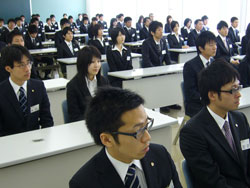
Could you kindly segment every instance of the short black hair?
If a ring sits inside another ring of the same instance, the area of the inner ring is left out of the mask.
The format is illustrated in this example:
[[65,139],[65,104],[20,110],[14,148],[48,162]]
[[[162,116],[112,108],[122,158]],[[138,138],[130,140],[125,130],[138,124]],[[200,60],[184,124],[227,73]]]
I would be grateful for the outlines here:
[[69,31],[73,33],[72,29],[70,28],[72,27],[65,27],[62,31],[62,35],[65,36],[68,32]]
[[115,29],[114,27],[111,31],[111,38],[114,45],[117,44],[117,37],[119,34],[120,31],[122,35],[125,35],[125,32],[123,28],[117,27]]
[[16,23],[18,21],[22,21],[21,17],[16,17],[15,19]]
[[78,16],[78,17],[83,14],[79,13]]
[[105,16],[103,14],[99,14],[99,18]]
[[28,50],[24,47],[19,45],[11,45],[2,49],[1,54],[1,59],[4,67],[9,66],[12,68],[14,67],[14,61],[19,62],[21,61],[23,56],[25,56],[29,59],[31,60],[32,59],[30,54]]
[[89,20],[88,17],[83,17],[82,21]]
[[60,21],[60,25],[62,26],[66,24],[70,24],[68,19],[66,18],[62,18]]
[[148,19],[149,20],[151,19],[149,17],[145,17],[143,20],[144,25]]
[[216,37],[212,32],[208,31],[203,31],[205,32],[201,32],[201,33],[196,40],[197,41],[195,41],[198,54],[200,54],[201,53],[199,49],[200,46],[203,50],[204,49],[206,44],[211,42],[215,42],[216,44],[217,40]]
[[38,29],[36,25],[31,24],[28,26],[28,30],[29,34],[31,34],[38,33]]
[[30,21],[30,24],[32,24],[36,22],[40,22],[39,21],[37,17],[33,17]]
[[100,139],[100,133],[110,133],[114,137],[115,141],[119,144],[118,137],[117,135],[112,134],[112,132],[117,132],[119,128],[123,126],[124,124],[121,119],[122,115],[126,112],[134,109],[144,104],[143,98],[137,94],[131,91],[124,89],[112,87],[100,87],[97,92],[95,97],[91,101],[86,111],[86,121],[87,127],[94,140],[97,145],[103,145]]
[[98,30],[103,29],[103,26],[99,24],[97,24],[93,26],[92,30],[92,34],[96,37],[98,36]]
[[224,27],[228,28],[228,24],[224,21],[220,21],[217,25],[217,30],[220,30]]
[[97,12],[96,17],[99,17],[99,13],[98,14]]
[[171,24],[171,29],[173,30],[176,26],[177,24],[179,27],[179,23],[176,21],[172,21]]
[[53,18],[55,18],[55,16],[56,15],[52,14],[50,16],[51,20]]
[[211,103],[210,102],[208,95],[209,90],[210,91],[217,92],[220,98],[220,93],[221,87],[222,87],[226,84],[233,82],[237,79],[240,80],[240,76],[238,72],[230,63],[225,61],[226,60],[222,58],[218,58],[220,59],[217,59],[210,65],[199,73],[199,79],[198,84],[200,93],[202,100],[206,106],[207,105]]
[[40,14],[36,14],[37,17],[40,17]]
[[186,18],[184,21],[184,26],[185,26],[191,21],[192,24],[192,20],[190,18]]
[[19,17],[23,17],[26,18],[24,17],[26,16],[22,15]]
[[4,22],[4,19],[2,18],[0,18],[0,22]]
[[231,19],[231,23],[232,23],[237,20],[239,19],[236,17],[232,17]]
[[113,27],[113,23],[118,21],[117,20],[116,18],[112,18],[110,22],[110,26],[111,30]]
[[116,17],[119,19],[125,15],[121,13],[122,14],[118,14]]
[[14,37],[17,36],[22,36],[23,38],[23,34],[18,30],[14,30],[10,32],[9,32],[7,36],[7,43],[10,44],[11,44]]
[[68,13],[65,13],[64,12],[63,17],[68,15],[66,14]]
[[129,22],[127,21],[132,21],[132,18],[130,17],[125,17],[124,19],[124,23]]
[[152,31],[154,34],[159,27],[163,28],[163,26],[161,22],[156,21],[152,21],[149,26],[149,31],[150,35]]
[[201,20],[203,21],[208,19],[208,16],[204,15],[205,16],[202,16]]
[[46,22],[47,22],[52,19],[48,18],[47,17]]
[[142,18],[144,22],[144,16],[142,14],[141,17],[140,15],[137,23],[141,23]]
[[196,25],[200,22],[202,22],[202,20],[200,19],[196,19],[194,23]]
[[173,17],[170,15],[168,15],[166,19],[166,21],[169,25],[170,24],[169,19]]
[[15,20],[12,18],[10,18],[7,23],[8,25],[10,22],[14,22],[15,24]]
[[68,18],[68,20],[73,19],[73,16],[71,14]]
[[92,17],[91,21],[94,22],[92,21],[97,21],[99,20],[95,17]]
[[[92,62],[93,57],[95,57],[101,59],[101,54],[97,48],[93,46],[85,46],[85,47],[80,50],[79,50],[77,58],[77,75],[82,79],[86,79],[84,78],[88,76],[88,67]],[[100,78],[101,70],[100,70],[96,76],[97,78]],[[96,79],[98,80],[100,79]]]

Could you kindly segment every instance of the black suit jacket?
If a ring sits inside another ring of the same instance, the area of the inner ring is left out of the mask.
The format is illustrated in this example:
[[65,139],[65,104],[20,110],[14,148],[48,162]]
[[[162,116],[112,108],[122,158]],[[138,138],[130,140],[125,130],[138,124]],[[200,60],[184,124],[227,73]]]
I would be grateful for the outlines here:
[[[174,34],[170,34],[167,36],[169,47],[172,48],[179,48],[181,49],[184,44],[184,41],[182,37],[181,36],[180,34],[179,37],[179,43],[178,41]],[[175,52],[170,52],[170,54],[171,60],[176,61],[178,61],[178,57],[179,53]]]
[[100,41],[94,38],[94,39],[89,40],[88,44],[94,46],[99,50],[101,54],[105,55],[107,50],[107,48],[109,45],[109,43],[107,39],[104,39],[103,42],[103,46]]
[[104,28],[102,29],[107,29],[108,27],[107,26],[107,22],[106,21],[100,22],[102,21],[98,21],[98,25],[99,24]]
[[191,117],[198,113],[201,109],[203,106],[201,101],[201,97],[199,92],[198,83],[198,75],[201,70],[204,69],[204,66],[202,61],[199,55],[196,56],[196,57],[185,63],[183,71],[184,89],[184,93],[185,99],[184,103],[185,107],[185,114]]
[[225,39],[227,40],[227,43],[229,50],[227,50],[220,36],[217,36],[217,49],[215,59],[218,58],[224,58],[227,62],[231,62],[230,61],[231,56],[233,56],[234,52],[232,44],[229,38]]
[[53,23],[52,24],[52,25],[55,29],[56,30],[60,29],[59,28],[59,26],[57,22]]
[[245,55],[246,53],[247,48],[249,41],[249,39],[246,35],[242,37],[241,45],[242,49],[241,48],[242,54],[240,55]]
[[137,36],[136,29],[132,28],[131,28],[129,32],[128,29],[125,27],[123,28],[125,32],[125,42],[133,42],[137,41]]
[[27,33],[25,36],[25,44],[26,48],[30,50],[31,49],[39,49],[43,48],[41,40],[38,36],[35,38],[35,44],[33,43],[29,34]]
[[72,53],[69,48],[65,41],[64,41],[59,45],[57,47],[57,57],[60,58],[64,58],[77,57],[78,52],[80,49],[79,45],[77,44],[75,40],[72,40],[72,45],[74,53],[72,55]]
[[45,32],[55,32],[55,28],[52,26],[45,25]]
[[140,31],[140,40],[142,40],[147,39],[150,35],[150,34],[146,27],[144,26]]
[[5,42],[6,44],[5,34],[5,30],[6,30],[8,29],[4,26],[3,25],[1,29],[0,27],[0,41]]
[[[20,108],[20,105],[16,95],[8,79],[0,83],[1,88],[0,93],[1,100],[0,101],[0,135],[2,136],[14,134],[32,130],[39,129],[39,125],[43,128],[49,127],[53,126],[53,119],[51,115],[50,109],[50,105],[46,90],[42,81],[30,79],[27,83],[27,93],[28,106],[29,114],[25,118]],[[39,105],[39,111],[31,112],[33,106]]]
[[25,36],[27,32],[25,27],[20,27],[22,28],[15,27],[14,31],[15,30],[16,30],[22,33],[23,35],[24,36]]
[[183,26],[181,29],[181,34],[184,40],[184,41],[188,41],[188,34],[189,34],[187,30],[187,28],[186,30]]
[[245,188],[250,187],[250,176],[249,172],[250,168],[250,156],[249,149],[242,151],[240,141],[246,139],[250,139],[250,129],[246,118],[244,114],[239,112],[230,112],[228,113],[231,130],[237,150],[238,156],[234,153],[216,122],[205,107],[198,113],[198,114],[188,121],[180,133],[180,147],[190,169],[193,177],[194,188]]
[[55,47],[59,46],[59,45],[65,40],[62,33],[62,30],[58,31],[55,33]]
[[196,43],[195,42],[199,35],[196,30],[197,29],[193,29],[188,35],[187,45],[192,46],[196,46]]
[[136,24],[136,30],[140,31],[144,26],[144,24],[142,27],[142,24],[138,22]]
[[[85,78],[83,78],[78,75],[76,75],[67,85],[67,94],[66,92],[67,97],[68,111],[69,119],[71,122],[83,120],[84,118],[84,114],[88,104],[92,98],[86,83]],[[108,85],[108,81],[103,77],[101,75],[100,79],[97,79],[97,83],[98,87],[106,85]]]
[[172,32],[171,25],[167,23],[166,23],[164,27],[164,32],[167,33],[171,33]]
[[85,26],[83,23],[80,27],[80,33],[88,33],[89,25]]
[[234,53],[238,53],[238,45],[237,47],[236,42],[240,42],[240,38],[238,34],[239,34],[239,32],[236,28],[236,36],[232,27],[230,27],[229,30],[228,35],[228,39],[229,37],[233,45],[234,51]]
[[248,58],[246,56],[243,60],[239,65],[240,81],[240,82],[243,86],[244,88],[246,87],[250,87],[250,62]]
[[[69,188],[108,188],[112,187],[117,188],[125,188],[124,184],[119,175],[108,158],[105,152],[104,148],[87,162],[72,178],[69,183]],[[150,150],[141,161],[142,167],[144,172],[147,185],[148,188],[163,188],[168,187],[172,179],[175,188],[182,188],[175,166],[172,160],[170,155],[164,147],[160,145],[154,144],[150,144]],[[155,165],[151,165],[153,162]]]
[[152,36],[151,36],[145,40],[144,41],[142,45],[142,66],[143,68],[147,67],[160,66],[164,65],[163,64],[164,61],[166,64],[167,65],[171,64],[170,58],[166,42],[165,38],[160,40],[161,48],[161,52],[158,52],[157,50],[157,46]]

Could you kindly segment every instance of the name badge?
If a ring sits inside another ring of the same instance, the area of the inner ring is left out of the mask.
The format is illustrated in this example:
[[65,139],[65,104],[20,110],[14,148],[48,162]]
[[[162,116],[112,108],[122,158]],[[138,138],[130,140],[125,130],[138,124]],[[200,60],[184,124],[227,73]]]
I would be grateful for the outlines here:
[[109,42],[105,42],[105,46],[108,46],[109,44]]
[[78,48],[74,48],[74,51],[77,52],[78,50]]
[[36,46],[39,46],[39,42],[38,43],[37,41]]
[[23,32],[23,35],[27,34],[25,33],[27,32]]
[[38,104],[36,105],[35,105],[31,107],[30,108],[30,113],[35,113],[33,112],[39,111],[39,104]]
[[131,57],[129,56],[127,56],[127,61],[130,61]]
[[249,139],[247,139],[239,141],[241,142],[241,147],[242,151],[250,149],[250,144]]
[[107,25],[104,25],[104,27],[107,27]]
[[132,37],[136,36],[134,35],[136,34],[132,34]]
[[39,32],[38,36],[40,37],[41,35]]
[[233,47],[231,43],[229,46],[229,48],[232,48]]
[[163,50],[162,53],[162,55],[166,54],[166,50]]

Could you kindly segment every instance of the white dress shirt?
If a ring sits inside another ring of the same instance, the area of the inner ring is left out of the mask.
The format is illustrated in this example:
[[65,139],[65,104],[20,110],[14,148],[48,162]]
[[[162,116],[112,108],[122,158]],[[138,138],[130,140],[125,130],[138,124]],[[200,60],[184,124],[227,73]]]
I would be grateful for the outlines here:
[[112,51],[118,50],[116,51],[120,52],[121,56],[122,56],[122,53],[123,49],[127,50],[127,48],[122,45],[122,47],[121,51],[119,49],[116,45],[112,48]]
[[22,86],[20,86],[18,85],[11,80],[11,77],[9,77],[9,81],[16,95],[18,102],[19,100],[20,90],[19,92],[20,87],[24,87],[23,88],[25,92],[26,98],[27,96],[27,82],[26,80]]
[[72,46],[72,42],[73,41],[69,42],[65,40],[65,42],[69,48],[72,54],[74,55],[73,44]]
[[97,80],[96,75],[93,80],[91,80],[86,77],[85,76],[86,84],[91,95],[93,98],[95,96],[95,92],[97,88]]

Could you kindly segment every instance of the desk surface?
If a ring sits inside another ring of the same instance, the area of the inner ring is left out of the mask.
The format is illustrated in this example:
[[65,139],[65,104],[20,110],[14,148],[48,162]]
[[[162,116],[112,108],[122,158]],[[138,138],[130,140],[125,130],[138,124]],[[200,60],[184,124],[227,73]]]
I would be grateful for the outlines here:
[[142,44],[144,40],[139,40],[141,41],[131,42],[125,42],[124,45],[127,46],[142,46]]
[[[238,109],[247,108],[245,107],[250,107],[250,87],[246,88],[244,88],[239,92],[241,93],[240,104],[238,108]],[[247,118],[250,119],[250,117]]]
[[196,47],[190,47],[186,49],[171,48],[168,49],[168,51],[173,52],[185,53],[196,52],[197,51]]
[[88,35],[89,34],[85,33],[80,34],[82,33],[78,33],[73,35],[75,36],[73,37],[88,37]]
[[109,72],[108,75],[115,77],[121,78],[124,79],[128,79],[145,77],[150,76],[155,76],[163,74],[167,74],[181,72],[183,71],[184,63],[180,64],[176,64],[164,66],[153,67],[147,68],[143,68],[130,70],[113,72]]
[[246,55],[235,55],[237,56],[232,56],[233,59],[239,60],[243,60],[245,56]]
[[29,51],[31,55],[40,54],[55,53],[57,53],[57,48],[44,48],[42,49],[33,49],[29,50]]
[[49,45],[55,45],[55,41],[46,41],[42,42],[43,47],[44,46]]
[[[94,145],[94,142],[85,125],[85,121],[76,122],[52,127],[28,132],[12,135],[10,136],[0,137],[0,146],[1,150],[0,161],[0,168],[2,168],[26,162],[50,156],[74,150]],[[167,126],[170,126],[178,122],[177,120],[168,116],[146,109],[146,113],[147,113],[149,117],[154,118],[154,124],[152,129],[156,129]]]
[[49,91],[54,91],[62,89],[65,89],[67,84],[70,81],[64,78],[55,78],[57,79],[43,80],[47,93]]

